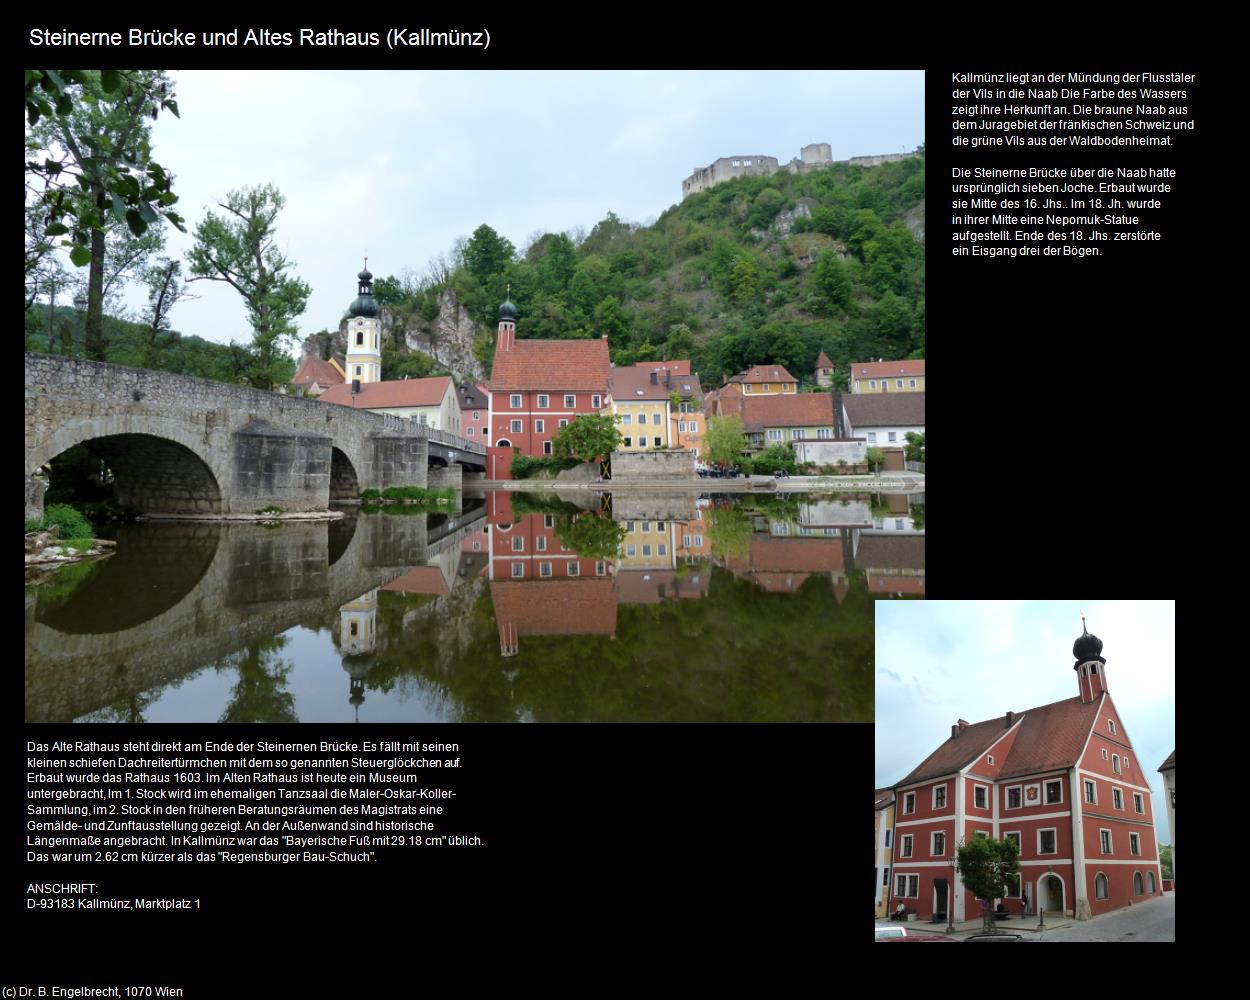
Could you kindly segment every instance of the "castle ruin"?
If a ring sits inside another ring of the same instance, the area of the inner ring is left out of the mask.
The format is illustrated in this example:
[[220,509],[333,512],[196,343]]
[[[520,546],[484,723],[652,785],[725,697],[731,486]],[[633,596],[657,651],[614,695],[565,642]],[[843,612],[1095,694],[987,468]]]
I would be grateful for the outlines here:
[[[784,169],[794,173],[804,173],[833,165],[830,143],[813,143],[801,148],[799,157],[793,159],[782,168],[775,157],[759,155],[744,155],[719,158],[705,168],[694,168],[692,175],[682,181],[682,199],[698,193],[724,181],[744,176],[767,176]],[[854,166],[869,167],[918,155],[914,153],[898,153],[853,157],[846,161],[836,161]]]

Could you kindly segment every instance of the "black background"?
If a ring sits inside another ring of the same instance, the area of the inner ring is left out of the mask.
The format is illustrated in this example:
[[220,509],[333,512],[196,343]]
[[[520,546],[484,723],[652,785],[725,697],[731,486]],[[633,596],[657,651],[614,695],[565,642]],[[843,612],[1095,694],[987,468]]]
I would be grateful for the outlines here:
[[[61,54],[20,44],[23,64],[281,68],[694,68],[723,69],[924,68],[927,73],[927,323],[932,326],[938,465],[930,598],[1051,597],[1092,590],[1107,596],[1175,596],[1153,554],[1165,546],[1157,503],[1174,488],[1155,477],[1191,468],[1195,454],[1185,402],[1199,397],[1202,383],[1189,380],[1198,336],[1218,335],[1213,291],[1220,265],[1211,210],[1220,185],[1212,164],[1220,140],[1215,72],[1186,24],[1130,35],[1122,24],[1047,8],[1048,25],[1019,23],[1002,14],[920,23],[901,11],[794,9],[659,16],[589,8],[563,18],[535,10],[495,16],[468,10],[405,19],[413,26],[491,28],[490,51],[162,50]],[[25,866],[25,832],[14,821],[3,911],[18,922],[21,943],[16,982],[170,982],[196,997],[242,994],[333,995],[330,982],[351,983],[353,995],[374,996],[385,982],[413,991],[444,976],[470,990],[498,974],[524,989],[569,982],[597,991],[639,977],[663,987],[649,972],[664,962],[692,986],[763,973],[774,990],[804,982],[841,983],[837,958],[867,942],[868,794],[874,789],[871,725],[535,726],[370,727],[369,738],[460,742],[465,761],[459,810],[471,811],[490,848],[393,857],[373,866],[213,866],[188,873],[165,866]],[[994,163],[1170,164],[1180,172],[1166,208],[1149,219],[1168,236],[1161,244],[1114,244],[1103,258],[959,259],[949,256],[949,167],[990,160],[949,146],[951,72],[1185,70],[1200,75],[1189,101],[1199,125],[1173,149],[1071,150],[1061,154],[1002,150]],[[25,910],[25,883],[51,880],[125,883],[131,895],[197,895],[207,902],[198,914],[32,913]],[[346,726],[200,727],[147,725],[134,739],[343,740]],[[56,14],[39,23],[48,27],[291,28],[276,15],[225,14],[211,24],[172,12],[159,25],[138,14],[100,23]],[[26,739],[124,739],[115,727],[24,726],[14,706],[14,759],[5,799],[19,815]],[[348,11],[341,19],[302,24],[384,32],[391,23],[377,13]],[[482,156],[506,154],[484,135]]]

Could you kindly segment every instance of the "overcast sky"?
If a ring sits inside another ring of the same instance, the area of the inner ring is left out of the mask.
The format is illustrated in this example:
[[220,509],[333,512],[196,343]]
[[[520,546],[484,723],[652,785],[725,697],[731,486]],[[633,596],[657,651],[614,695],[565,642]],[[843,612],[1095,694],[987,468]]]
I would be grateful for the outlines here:
[[1159,843],[1171,843],[1159,766],[1175,748],[1174,602],[931,602],[876,602],[876,788],[887,787],[902,779],[950,736],[950,727],[961,718],[972,724],[1078,695],[1072,645],[1081,632],[1080,610],[1086,611],[1088,631],[1102,639],[1109,691],[1133,746],[1137,777],[1149,777]]
[[[232,188],[273,182],[288,201],[278,221],[280,244],[298,264],[296,272],[313,287],[307,310],[299,321],[301,335],[336,326],[356,292],[355,279],[366,249],[374,276],[398,275],[406,266],[422,273],[427,261],[485,222],[521,248],[535,230],[589,229],[611,210],[627,221],[646,223],[680,200],[682,178],[722,156],[761,153],[787,163],[808,142],[830,142],[834,158],[912,150],[923,142],[924,72],[639,71],[381,72],[173,71],[181,119],[163,113],[152,129],[154,156],[172,172],[189,231]],[[171,318],[175,329],[219,342],[251,339],[238,293],[220,283],[198,282],[199,300],[179,305]],[[192,240],[168,226],[171,249],[184,252]]]

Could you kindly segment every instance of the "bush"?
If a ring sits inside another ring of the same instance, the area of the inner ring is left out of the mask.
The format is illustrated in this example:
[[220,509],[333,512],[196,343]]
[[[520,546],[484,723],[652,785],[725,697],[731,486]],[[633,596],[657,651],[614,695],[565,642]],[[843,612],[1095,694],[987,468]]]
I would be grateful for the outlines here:
[[381,498],[389,500],[407,500],[427,502],[431,502],[441,499],[454,499],[455,493],[454,489],[434,490],[417,486],[394,486],[381,490]]
[[530,478],[539,473],[546,472],[553,474],[563,470],[573,468],[582,463],[578,459],[569,457],[562,458],[553,456],[544,458],[532,457],[516,454],[511,465],[511,475],[513,479],[521,479]]
[[45,512],[42,527],[46,529],[54,524],[59,526],[59,539],[93,539],[95,535],[94,530],[85,516],[77,510],[67,505],[51,505]]
[[34,533],[42,530],[43,523],[42,519],[25,519],[25,533],[28,534]]
[[784,469],[788,474],[793,475],[799,474],[799,467],[795,458],[792,444],[785,443],[771,446],[756,454],[753,459],[753,465],[757,472],[764,474],[771,474],[776,471]]
[[381,491],[375,488],[371,488],[362,491],[360,495],[363,500],[375,500],[381,498]]
[[271,504],[257,511],[258,514],[279,514],[283,513],[283,509],[273,504]]

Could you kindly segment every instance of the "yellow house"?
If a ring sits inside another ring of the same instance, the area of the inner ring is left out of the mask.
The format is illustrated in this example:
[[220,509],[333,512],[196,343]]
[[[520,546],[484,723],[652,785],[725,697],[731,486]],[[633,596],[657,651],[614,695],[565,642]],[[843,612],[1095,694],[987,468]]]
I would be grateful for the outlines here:
[[876,878],[875,913],[877,920],[887,916],[892,855],[895,798],[892,789],[876,789],[875,800],[876,834],[875,838],[876,856]]
[[852,363],[850,381],[852,394],[903,392],[925,392],[925,360],[908,360],[903,361]]
[[702,444],[703,424],[702,413],[696,401],[702,392],[696,375],[681,373],[689,371],[689,361],[637,363],[636,365],[612,369],[611,394],[612,408],[623,440],[621,451],[645,451],[657,448],[685,448],[697,450]]
[[744,395],[753,396],[775,394],[792,394],[797,392],[797,379],[781,365],[755,365],[727,380],[727,384],[739,384]]

